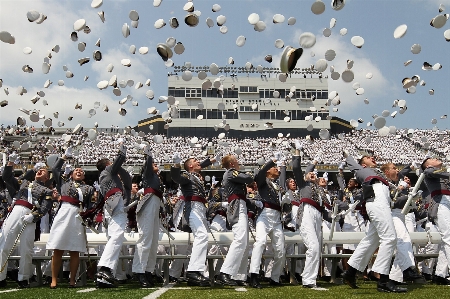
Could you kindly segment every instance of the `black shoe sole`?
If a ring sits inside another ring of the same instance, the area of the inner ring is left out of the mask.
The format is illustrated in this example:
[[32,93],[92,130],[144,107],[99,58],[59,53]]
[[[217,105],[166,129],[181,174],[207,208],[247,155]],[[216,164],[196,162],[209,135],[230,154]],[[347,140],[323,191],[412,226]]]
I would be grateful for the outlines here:
[[209,281],[205,282],[193,281],[189,281],[188,279],[187,284],[189,286],[195,286],[206,287],[210,287],[211,285]]

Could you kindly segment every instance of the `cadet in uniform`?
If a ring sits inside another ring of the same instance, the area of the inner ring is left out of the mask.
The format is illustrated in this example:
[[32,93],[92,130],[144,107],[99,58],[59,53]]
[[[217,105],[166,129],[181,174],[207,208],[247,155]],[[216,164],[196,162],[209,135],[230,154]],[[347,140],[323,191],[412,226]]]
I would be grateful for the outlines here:
[[263,206],[262,210],[259,214],[256,221],[256,241],[254,244],[250,264],[251,282],[251,286],[255,288],[261,288],[258,277],[262,256],[266,243],[267,235],[271,238],[274,255],[274,261],[271,274],[270,285],[282,285],[279,281],[283,262],[284,250],[284,235],[281,220],[281,209],[285,199],[282,199],[283,191],[280,186],[275,180],[279,179],[284,182],[285,180],[285,172],[283,177],[280,176],[280,172],[276,166],[275,162],[281,158],[281,153],[275,153],[275,157],[264,164],[256,175],[254,179],[257,185]]
[[389,184],[385,176],[378,168],[374,157],[368,156],[363,156],[358,162],[346,152],[343,153],[349,168],[355,174],[356,178],[363,186],[363,199],[365,202],[368,217],[370,222],[367,229],[366,236],[362,239],[348,262],[349,268],[342,275],[346,283],[353,288],[358,288],[356,284],[356,271],[362,272],[366,267],[370,259],[379,245],[378,255],[371,270],[380,274],[380,279],[377,284],[377,290],[387,292],[406,292],[407,289],[398,287],[389,277],[392,257],[396,246],[397,239],[394,224],[392,218],[390,206],[390,197]]
[[181,159],[176,152],[173,157],[174,166],[171,169],[171,176],[173,181],[179,184],[182,193],[184,197],[184,202],[182,224],[184,230],[191,230],[194,236],[194,240],[192,248],[192,252],[187,270],[188,285],[197,286],[210,286],[209,279],[203,276],[206,261],[208,242],[208,232],[206,220],[206,200],[207,194],[205,189],[204,180],[200,173],[202,169],[212,164],[213,160],[207,159],[201,163],[196,158],[189,158],[184,163],[184,169],[188,172],[181,174]]
[[[3,266],[9,253],[12,248],[19,233],[23,230],[20,236],[19,255],[20,255],[18,281],[19,288],[24,288],[29,287],[29,279],[31,276],[31,269],[32,255],[35,235],[36,223],[42,216],[46,215],[53,205],[52,201],[58,198],[53,196],[53,191],[45,186],[50,177],[49,173],[44,164],[40,164],[40,166],[36,171],[34,181],[28,180],[24,180],[20,183],[14,176],[13,171],[13,166],[17,156],[16,154],[11,154],[8,163],[3,172],[3,178],[5,183],[15,187],[17,193],[13,195],[16,199],[11,212],[3,225],[2,234],[0,238],[0,265]],[[1,270],[5,270],[0,273],[0,287],[6,286],[6,269]]]
[[58,211],[55,217],[50,231],[49,240],[46,247],[47,250],[53,250],[52,263],[52,281],[50,286],[51,290],[56,288],[59,272],[64,251],[69,251],[70,257],[70,286],[75,288],[76,280],[76,275],[79,263],[79,253],[86,251],[86,234],[85,229],[80,221],[75,218],[84,208],[90,208],[92,195],[93,197],[94,188],[85,184],[83,181],[85,177],[84,172],[81,168],[76,168],[70,173],[68,177],[63,176],[61,169],[66,160],[71,157],[71,148],[69,147],[61,158],[58,159],[52,169],[53,178],[56,180],[56,188],[61,195]]
[[150,287],[154,286],[153,275],[155,268],[157,256],[160,225],[159,211],[162,204],[164,187],[158,174],[159,170],[157,164],[154,162],[149,144],[143,148],[146,159],[143,169],[142,176],[142,185],[144,189],[143,197],[140,199],[136,209],[137,221],[137,225],[139,233],[139,238],[136,245],[133,263],[133,273],[136,273],[139,281],[142,287]]
[[120,166],[126,161],[126,148],[123,144],[123,140],[119,139],[119,151],[113,163],[105,158],[98,161],[96,166],[100,174],[99,180],[100,192],[104,201],[104,221],[107,231],[108,241],[104,248],[103,252],[98,264],[99,270],[97,274],[97,288],[108,288],[115,287],[116,279],[114,276],[119,260],[119,256],[121,251],[123,242],[125,241],[124,233],[127,219],[124,210],[124,202],[131,197],[131,178],[128,172]]
[[[222,158],[222,165],[226,170],[223,177],[223,181],[224,197],[228,200],[227,217],[228,222],[232,229],[234,237],[217,279],[220,283],[233,286],[238,285],[244,285],[243,281],[236,282],[231,278],[239,274],[242,275],[246,273],[248,264],[247,253],[248,238],[249,232],[247,210],[247,206],[251,207],[256,201],[247,199],[247,191],[246,184],[253,183],[253,176],[246,173],[239,172],[240,165],[235,156],[229,155]],[[262,203],[258,202],[259,207],[262,207]]]

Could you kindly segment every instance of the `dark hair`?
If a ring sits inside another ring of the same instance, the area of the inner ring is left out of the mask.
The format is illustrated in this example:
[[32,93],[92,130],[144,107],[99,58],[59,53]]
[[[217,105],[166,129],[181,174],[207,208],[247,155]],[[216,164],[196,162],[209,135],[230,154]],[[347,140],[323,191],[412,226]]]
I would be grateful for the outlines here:
[[422,162],[421,166],[421,170],[424,171],[426,167],[425,166],[426,162],[430,159],[429,157],[427,158]]
[[96,167],[100,173],[104,170],[110,161],[110,160],[106,158],[104,158],[100,159],[96,164]]
[[193,160],[193,158],[188,158],[184,163],[184,168],[187,172],[189,170],[188,166],[189,162]]

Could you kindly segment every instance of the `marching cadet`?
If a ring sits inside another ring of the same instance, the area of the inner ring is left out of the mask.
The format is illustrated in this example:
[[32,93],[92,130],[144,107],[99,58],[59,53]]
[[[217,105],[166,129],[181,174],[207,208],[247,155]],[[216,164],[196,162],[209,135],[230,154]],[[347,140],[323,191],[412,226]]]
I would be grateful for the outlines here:
[[379,247],[378,254],[371,270],[380,274],[380,279],[377,283],[377,290],[383,292],[407,292],[406,288],[398,287],[395,282],[389,279],[392,258],[396,245],[397,238],[390,208],[390,198],[389,183],[383,173],[377,168],[377,164],[373,156],[364,155],[359,159],[359,163],[345,151],[344,157],[349,168],[354,173],[356,178],[363,186],[363,198],[369,219],[369,223],[366,235],[360,242],[348,262],[349,268],[342,275],[345,282],[352,288],[359,288],[356,284],[356,275],[357,271],[363,272],[377,247]]
[[262,288],[259,281],[258,275],[262,256],[267,240],[267,236],[270,236],[274,253],[274,261],[271,275],[270,284],[276,286],[282,285],[279,280],[283,264],[284,248],[284,235],[281,220],[281,215],[282,205],[290,203],[288,198],[282,196],[284,191],[276,181],[279,177],[284,183],[285,179],[285,173],[280,173],[275,163],[276,161],[281,160],[281,153],[277,152],[274,158],[266,162],[255,176],[254,180],[256,182],[263,206],[262,211],[260,211],[256,221],[256,240],[254,244],[250,264],[251,286],[255,288]]
[[131,197],[131,178],[128,172],[120,166],[126,161],[126,147],[123,143],[123,138],[118,138],[119,147],[119,151],[113,163],[109,159],[105,158],[98,161],[96,166],[100,174],[99,180],[100,192],[104,202],[104,218],[103,222],[107,230],[107,234],[109,238],[98,264],[99,270],[97,274],[97,280],[96,284],[98,288],[110,288],[115,287],[116,279],[114,276],[119,260],[119,256],[121,251],[123,242],[125,241],[124,233],[127,219],[124,210],[124,202]]
[[231,279],[237,275],[244,276],[247,271],[248,260],[247,257],[247,250],[249,230],[247,207],[257,206],[262,209],[262,203],[258,201],[247,199],[247,189],[246,184],[253,183],[253,177],[251,174],[239,172],[240,165],[236,157],[231,155],[227,155],[222,160],[222,165],[226,170],[223,177],[223,195],[228,202],[228,206],[226,215],[228,222],[232,229],[234,238],[231,244],[227,255],[216,280],[224,284],[232,286],[241,285],[245,285],[245,281],[239,280],[238,281]]
[[[421,168],[425,175],[424,180],[428,190],[431,194],[431,201],[428,208],[428,219],[434,224],[435,224],[441,236],[443,249],[449,267],[450,265],[450,173],[446,171],[441,160],[434,158],[427,157],[421,164]],[[439,284],[449,285],[448,281],[444,275],[449,272],[447,268],[447,272],[441,273],[444,271],[437,271],[433,281]]]
[[5,183],[16,187],[14,196],[16,199],[11,212],[4,223],[0,240],[0,281],[0,287],[6,287],[6,265],[8,256],[10,252],[14,247],[16,238],[20,235],[19,256],[20,254],[18,281],[19,288],[25,288],[29,287],[29,279],[31,276],[31,266],[36,226],[36,222],[52,208],[53,203],[52,201],[57,199],[57,193],[55,193],[44,185],[50,180],[50,175],[44,163],[39,163],[35,168],[35,174],[34,181],[25,179],[21,183],[14,177],[13,170],[14,161],[17,159],[18,155],[13,153],[9,157],[9,161],[3,172],[3,178]]
[[90,208],[92,195],[93,197],[94,188],[83,183],[85,176],[83,169],[79,168],[75,168],[67,177],[63,176],[61,169],[63,165],[72,155],[72,150],[69,146],[63,156],[57,160],[52,169],[53,178],[56,180],[56,188],[61,195],[59,208],[55,217],[50,231],[49,240],[46,247],[47,250],[53,250],[52,261],[51,265],[52,271],[52,281],[50,285],[50,289],[56,289],[58,276],[64,251],[69,251],[70,257],[70,282],[69,287],[75,287],[76,281],[76,275],[79,263],[79,252],[86,252],[86,233],[81,221],[75,218],[84,208]]
[[214,163],[216,159],[207,159],[201,163],[196,158],[189,158],[184,163],[184,167],[186,173],[181,174],[181,159],[178,153],[175,153],[173,157],[174,166],[171,169],[171,176],[173,181],[179,184],[182,193],[184,197],[184,203],[182,220],[182,229],[186,231],[192,231],[194,238],[191,255],[186,276],[188,281],[188,285],[205,287],[210,285],[209,279],[203,276],[206,261],[208,242],[208,226],[206,218],[206,213],[207,193],[205,189],[204,180],[200,173],[202,169]]
[[388,179],[391,182],[398,185],[397,189],[391,189],[392,207],[392,216],[397,237],[396,252],[389,276],[390,279],[401,283],[402,282],[412,281],[415,283],[426,283],[426,280],[416,271],[411,238],[406,227],[405,220],[405,215],[402,214],[402,210],[407,202],[409,191],[408,184],[403,179],[408,172],[412,169],[407,166],[400,173],[394,163],[388,163],[381,166],[380,169]]
[[143,196],[139,201],[136,208],[137,225],[139,233],[139,238],[136,245],[132,269],[142,287],[154,287],[153,274],[155,269],[157,256],[160,225],[159,211],[163,203],[163,195],[164,187],[159,176],[159,170],[158,165],[154,162],[150,146],[146,145],[143,149],[146,160],[143,167],[142,178],[142,185],[144,189]]

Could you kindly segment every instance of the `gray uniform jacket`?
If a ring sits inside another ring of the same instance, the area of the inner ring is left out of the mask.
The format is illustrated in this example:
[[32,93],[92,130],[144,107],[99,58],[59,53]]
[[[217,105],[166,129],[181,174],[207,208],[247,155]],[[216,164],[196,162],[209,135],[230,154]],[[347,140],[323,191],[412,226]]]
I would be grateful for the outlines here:
[[[65,179],[61,170],[65,160],[61,158],[59,158],[52,168],[53,177],[56,182],[56,188],[61,196],[61,201],[64,202],[64,197],[69,197],[79,201],[79,196],[77,188],[81,190],[83,198],[81,202],[79,202],[77,206],[81,203],[84,208],[90,209],[93,204],[91,201],[94,191],[94,187],[87,185],[81,181],[77,182],[72,180],[72,178]],[[75,205],[72,201],[71,204]]]
[[[182,223],[180,229],[183,231],[190,232],[191,230],[189,227],[189,218],[192,207],[192,200],[196,201],[200,201],[206,204],[207,193],[205,187],[203,178],[199,173],[189,172],[181,173],[181,168],[177,167],[171,167],[171,174],[172,180],[180,185],[180,189],[184,197],[185,203],[183,211]],[[208,158],[199,165],[204,168],[212,164],[209,158]]]
[[[147,155],[146,160],[143,167],[142,178],[142,185],[144,189],[152,188],[156,192],[154,192],[162,201],[163,199],[162,195],[164,191],[164,187],[158,174],[153,171],[153,159],[152,155]],[[144,190],[144,195],[141,201],[145,201],[141,209],[147,204],[147,199],[151,198],[152,193],[148,193]]]
[[[34,223],[49,212],[53,205],[52,197],[53,191],[45,186],[42,182],[35,180],[31,182],[25,179],[21,182],[20,186],[15,195],[16,200],[20,200],[28,202],[28,196],[29,186],[32,182],[31,192],[32,199],[34,210],[32,213],[34,216]],[[12,186],[18,186],[19,182],[13,175],[13,166],[5,166],[3,174],[3,178],[5,182]]]
[[450,173],[446,172],[446,169],[442,168],[438,169],[438,168],[429,167],[424,170],[425,176],[424,180],[432,199],[428,207],[428,218],[434,225],[437,215],[438,207],[443,195],[450,196]]
[[[361,202],[357,205],[356,210],[360,210],[361,209],[362,199],[362,189],[360,188],[354,188],[353,190],[349,190],[346,186],[345,183],[345,179],[343,175],[344,174],[338,173],[337,178],[338,184],[340,188],[340,189],[338,193],[338,203],[337,201],[339,211],[346,210],[348,209],[351,202],[350,198],[353,197],[353,201],[355,202],[359,200]],[[347,199],[348,200],[344,201],[343,200],[344,195]]]
[[226,213],[228,223],[231,227],[238,222],[239,214],[240,200],[235,199],[243,199],[246,203],[248,209],[255,209],[254,200],[247,198],[247,191],[246,184],[249,184],[253,182],[253,177],[251,174],[240,172],[234,169],[227,169],[224,174],[222,182],[223,186],[223,196],[229,203]]

